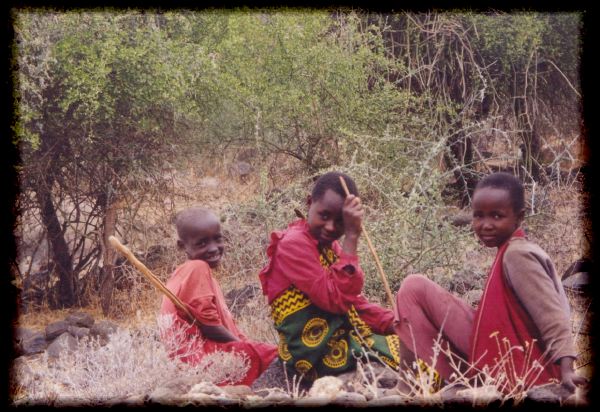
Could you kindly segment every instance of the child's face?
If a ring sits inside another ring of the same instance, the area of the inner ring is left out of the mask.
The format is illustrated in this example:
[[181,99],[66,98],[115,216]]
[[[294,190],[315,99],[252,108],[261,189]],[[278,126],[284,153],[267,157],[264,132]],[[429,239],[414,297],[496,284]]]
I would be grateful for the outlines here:
[[321,245],[326,246],[330,246],[334,240],[339,239],[344,232],[343,216],[342,212],[344,200],[341,196],[329,188],[320,199],[314,200],[309,196],[308,202],[309,206],[307,221],[311,235],[318,240]]
[[197,219],[185,227],[178,243],[179,247],[183,248],[189,260],[202,260],[208,263],[211,268],[216,268],[219,264],[224,252],[224,245],[219,221],[216,217],[208,216],[202,219]]
[[489,187],[483,187],[475,191],[472,202],[472,210],[473,216],[472,223],[472,227],[475,233],[485,246],[490,247],[498,247],[508,240],[521,223],[524,215],[524,211],[515,211],[513,207],[510,195],[507,190]]

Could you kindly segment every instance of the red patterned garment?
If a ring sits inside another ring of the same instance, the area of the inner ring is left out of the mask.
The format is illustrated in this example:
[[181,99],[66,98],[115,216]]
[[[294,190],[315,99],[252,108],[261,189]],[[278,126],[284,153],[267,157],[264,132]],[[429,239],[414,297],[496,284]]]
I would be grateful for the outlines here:
[[359,263],[359,256],[346,254],[337,240],[330,246],[337,259],[330,265],[323,265],[317,240],[310,234],[307,222],[301,219],[293,222],[284,230],[271,233],[271,241],[267,249],[268,263],[259,275],[263,292],[267,296],[269,304],[289,287],[293,285],[308,296],[310,300],[322,310],[336,314],[346,314],[353,304],[361,319],[378,334],[387,334],[394,333],[392,328],[394,316],[392,311],[371,303],[361,294],[364,283],[364,275]]
[[[508,392],[516,389],[529,387],[534,384],[544,384],[555,379],[560,382],[560,367],[551,361],[549,353],[535,324],[530,316],[507,283],[503,271],[503,257],[510,240],[499,247],[482,296],[476,312],[472,331],[470,360],[480,369],[487,365],[492,376],[498,377],[504,374],[506,378],[504,389]],[[511,238],[525,238],[525,232],[519,228],[513,234]]]
[[206,262],[199,260],[188,260],[174,271],[167,283],[167,287],[183,302],[188,305],[191,312],[202,324],[210,326],[223,326],[241,341],[224,342],[225,343],[208,340],[202,334],[198,326],[189,324],[178,313],[173,303],[164,296],[160,312],[163,315],[173,315],[175,319],[171,331],[184,330],[187,339],[176,352],[180,355],[187,354],[180,360],[194,365],[198,363],[204,355],[217,351],[241,353],[250,360],[250,368],[244,379],[234,384],[250,385],[269,365],[277,355],[277,346],[249,340],[237,327],[229,310],[218,282],[213,278],[210,267]]

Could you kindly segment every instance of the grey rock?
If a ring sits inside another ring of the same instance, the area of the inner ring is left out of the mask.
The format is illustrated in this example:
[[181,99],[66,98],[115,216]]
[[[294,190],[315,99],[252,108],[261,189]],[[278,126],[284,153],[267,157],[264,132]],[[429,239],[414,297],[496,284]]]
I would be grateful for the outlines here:
[[566,388],[559,384],[554,384],[549,384],[538,386],[532,388],[527,391],[526,396],[528,401],[532,401],[537,403],[552,404],[559,404],[566,399],[572,395]]
[[[195,385],[205,382],[199,381],[199,377],[180,377],[182,378],[177,378],[164,383],[161,388],[169,391],[173,395],[184,395],[189,393]],[[207,385],[212,385],[211,383]]]
[[103,320],[95,323],[90,330],[90,336],[94,337],[99,338],[102,343],[107,343],[109,335],[113,333],[117,330],[118,326],[110,321]]
[[406,398],[400,395],[393,395],[389,396],[384,396],[373,399],[367,402],[369,407],[374,406],[386,406],[403,405],[407,404]]
[[365,396],[361,394],[354,392],[343,392],[334,399],[332,403],[339,405],[348,406],[367,406],[367,400]]
[[452,225],[459,227],[462,227],[470,225],[472,220],[472,215],[468,213],[461,213],[454,216],[450,217],[450,221]]
[[[283,390],[287,390],[286,376],[284,370],[284,366],[280,359],[277,356],[271,363],[263,373],[252,383],[251,388],[253,391],[257,391],[261,389],[268,388],[278,388]],[[292,377],[287,377],[290,379]]]
[[19,353],[22,355],[31,355],[35,354],[40,353],[46,350],[48,344],[45,333],[39,332],[35,332],[22,340],[21,340],[19,345]]
[[202,382],[197,383],[192,386],[188,393],[191,394],[196,394],[200,393],[208,395],[224,395],[224,390],[213,383],[207,382],[202,381]]
[[51,358],[57,358],[66,351],[73,351],[77,349],[77,343],[76,339],[67,332],[64,332],[49,345],[47,349],[48,356]]
[[93,317],[87,313],[78,311],[79,312],[74,312],[68,315],[64,320],[73,326],[88,328],[91,328],[95,321]]
[[65,321],[58,321],[50,324],[46,326],[45,331],[46,339],[50,342],[59,336],[68,331],[69,323]]
[[68,330],[69,333],[76,338],[80,339],[90,334],[90,329],[86,327],[80,327],[72,325],[69,325]]
[[246,385],[229,385],[227,386],[222,386],[221,389],[224,395],[230,398],[237,399],[244,399],[253,394],[253,393],[250,387]]

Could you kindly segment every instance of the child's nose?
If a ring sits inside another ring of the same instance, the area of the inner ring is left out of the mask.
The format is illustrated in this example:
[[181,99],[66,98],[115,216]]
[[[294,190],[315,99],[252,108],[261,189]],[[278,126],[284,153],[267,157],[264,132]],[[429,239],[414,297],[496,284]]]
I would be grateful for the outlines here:
[[335,222],[332,220],[328,220],[325,225],[326,230],[330,232],[336,231],[335,230]]

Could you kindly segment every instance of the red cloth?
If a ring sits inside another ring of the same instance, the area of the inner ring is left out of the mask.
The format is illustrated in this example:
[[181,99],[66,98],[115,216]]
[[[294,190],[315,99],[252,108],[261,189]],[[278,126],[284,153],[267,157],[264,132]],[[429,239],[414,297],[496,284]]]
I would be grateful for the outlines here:
[[[378,334],[393,333],[392,326],[394,318],[392,311],[368,302],[366,298],[360,294],[364,283],[364,275],[357,256],[346,254],[336,240],[331,247],[339,259],[327,269],[321,265],[317,240],[310,234],[308,225],[305,220],[295,220],[284,231],[276,231],[271,234],[271,242],[267,249],[269,262],[259,275],[263,291],[270,303],[282,292],[292,284],[307,295],[314,304],[325,311],[338,314],[346,313],[353,304],[361,318]],[[349,268],[353,274],[349,274],[344,268]]]
[[[499,247],[487,281],[486,286],[475,315],[471,341],[471,362],[477,362],[475,367],[480,368],[487,364],[490,368],[494,368],[498,360],[508,351],[503,340],[507,339],[508,348],[516,346],[524,348],[524,350],[511,350],[512,362],[505,362],[506,368],[495,369],[495,373],[506,372],[508,380],[507,390],[514,388],[520,380],[524,386],[544,384],[554,378],[560,381],[561,374],[559,365],[550,363],[540,338],[540,334],[530,316],[507,284],[502,269],[502,260],[509,241]],[[540,374],[538,369],[528,374],[535,359],[544,367]],[[523,230],[518,228],[511,237],[525,237]]]
[[198,363],[205,354],[217,351],[229,352],[233,351],[245,354],[250,362],[250,368],[244,379],[236,384],[250,385],[269,365],[277,355],[277,349],[276,345],[257,342],[249,340],[237,327],[230,312],[227,307],[223,294],[219,285],[213,277],[209,266],[206,262],[199,260],[188,260],[177,268],[171,276],[166,285],[183,303],[187,304],[190,311],[202,324],[212,326],[222,326],[241,340],[223,343],[209,340],[202,336],[199,326],[188,324],[178,313],[175,306],[167,297],[163,297],[160,313],[164,315],[174,315],[175,321],[171,331],[184,330],[188,340],[176,351],[178,354],[189,353],[181,360],[194,365]]

